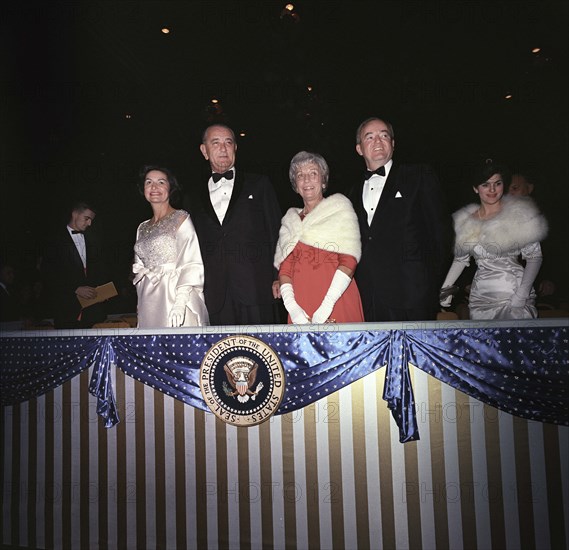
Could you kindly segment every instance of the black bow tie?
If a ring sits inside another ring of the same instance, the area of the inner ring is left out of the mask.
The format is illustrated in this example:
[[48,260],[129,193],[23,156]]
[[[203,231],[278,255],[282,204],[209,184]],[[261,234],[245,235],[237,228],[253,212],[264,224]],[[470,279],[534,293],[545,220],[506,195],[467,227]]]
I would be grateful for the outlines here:
[[72,230],[71,233],[74,234],[83,234],[84,232],[85,231],[77,230]]
[[221,174],[219,173],[212,173],[212,178],[214,182],[215,183],[219,182],[220,179],[224,178],[228,180],[234,179],[233,178],[233,170],[229,170]]
[[366,169],[365,176],[365,180],[369,180],[372,176],[376,174],[381,176],[385,176],[385,170],[384,166],[382,166],[377,169],[373,171],[367,170]]

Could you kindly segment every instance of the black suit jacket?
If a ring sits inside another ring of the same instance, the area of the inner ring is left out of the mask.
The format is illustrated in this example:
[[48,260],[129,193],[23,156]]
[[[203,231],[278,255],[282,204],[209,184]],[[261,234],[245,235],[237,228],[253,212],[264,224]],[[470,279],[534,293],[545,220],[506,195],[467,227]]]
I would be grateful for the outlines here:
[[277,274],[273,266],[274,254],[280,226],[281,212],[273,187],[267,176],[236,171],[234,187],[226,215],[221,225],[211,203],[207,182],[202,185],[197,193],[190,195],[184,206],[190,213],[199,239],[205,274],[204,292],[206,305],[210,314],[218,312],[223,306],[227,288],[234,299],[247,306],[262,305],[272,305],[274,301],[272,294],[272,282],[276,280]]
[[80,323],[77,320],[82,308],[74,291],[81,286],[96,286],[109,282],[108,273],[103,255],[102,247],[94,235],[88,231],[84,234],[85,240],[87,260],[85,269],[73,240],[65,226],[50,236],[46,244],[42,261],[42,270],[56,328],[71,328],[90,327],[95,323],[105,320],[105,304],[96,304],[83,310]]
[[364,179],[350,191],[350,196],[359,220],[362,243],[362,257],[357,267],[355,275],[368,321],[382,321],[386,319],[373,319],[373,304],[380,303],[390,308],[407,310],[426,309],[434,316],[438,308],[438,296],[441,282],[444,276],[450,243],[450,218],[445,208],[439,181],[431,168],[425,165],[398,165],[394,163],[391,169],[371,224],[367,223],[367,215],[362,202]]

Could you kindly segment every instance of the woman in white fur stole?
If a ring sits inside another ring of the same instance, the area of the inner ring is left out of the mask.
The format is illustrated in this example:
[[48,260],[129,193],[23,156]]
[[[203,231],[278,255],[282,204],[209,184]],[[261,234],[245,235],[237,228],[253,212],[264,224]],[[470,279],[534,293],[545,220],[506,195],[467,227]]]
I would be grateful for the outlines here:
[[300,324],[334,322],[360,322],[364,320],[360,295],[353,275],[361,254],[361,242],[357,217],[349,199],[339,193],[324,199],[323,194],[328,185],[329,169],[325,159],[318,154],[301,151],[293,157],[289,170],[289,176],[293,189],[303,198],[304,208],[290,208],[283,218],[275,254],[274,265],[279,271],[280,295],[289,314],[289,323]]
[[[470,318],[477,320],[502,319],[525,319],[536,318],[535,293],[532,286],[542,263],[542,255],[540,243],[547,235],[547,222],[531,198],[503,195],[508,174],[507,169],[487,159],[475,172],[469,182],[480,199],[480,204],[469,204],[453,214],[455,233],[455,256],[441,290],[441,306],[449,307],[452,296],[445,296],[445,290],[452,286],[468,263],[470,256],[474,257],[477,267],[470,290],[469,302]],[[525,269],[519,260],[520,254],[525,261]]]

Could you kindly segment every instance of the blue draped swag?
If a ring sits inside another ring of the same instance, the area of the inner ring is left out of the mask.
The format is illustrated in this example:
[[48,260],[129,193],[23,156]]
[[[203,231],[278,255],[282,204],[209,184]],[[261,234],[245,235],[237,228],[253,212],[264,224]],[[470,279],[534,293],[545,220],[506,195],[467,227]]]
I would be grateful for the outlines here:
[[[273,348],[279,356],[286,373],[286,392],[277,414],[289,413],[320,399],[383,367],[387,368],[383,396],[397,424],[401,443],[419,439],[409,363],[451,386],[478,400],[514,415],[538,421],[569,425],[569,400],[567,392],[569,369],[568,327],[564,326],[509,326],[426,329],[338,330],[342,325],[326,332],[292,332],[284,326],[282,332],[252,332],[247,334],[260,339]],[[209,410],[202,398],[199,386],[200,365],[206,351],[229,333],[213,333],[214,327],[208,327],[209,333],[163,332],[148,334],[134,330],[116,330],[107,335],[92,331],[57,336],[2,335],[1,405],[11,405],[45,394],[93,365],[89,390],[97,399],[97,411],[108,428],[120,422],[112,384],[111,369],[117,367],[136,380],[199,409]]]

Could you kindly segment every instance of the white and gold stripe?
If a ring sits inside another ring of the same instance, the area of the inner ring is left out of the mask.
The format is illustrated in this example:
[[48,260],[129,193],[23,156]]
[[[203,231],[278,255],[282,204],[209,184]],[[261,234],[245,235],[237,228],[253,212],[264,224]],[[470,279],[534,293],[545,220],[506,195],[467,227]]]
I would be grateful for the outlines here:
[[91,372],[85,372],[44,396],[2,410],[2,544],[34,548],[94,548],[125,549],[241,548],[460,549],[567,548],[569,528],[569,428],[515,418],[468,397],[417,369],[411,368],[421,441],[403,444],[382,396],[385,368],[308,407],[250,428],[237,428],[152,389],[117,371],[115,385],[121,421],[115,428],[105,429],[96,414],[96,402],[87,391]]

